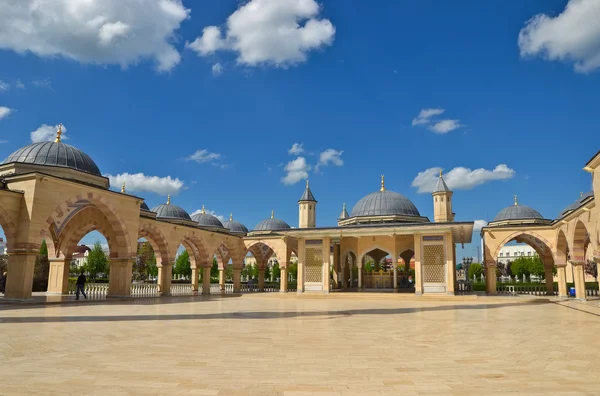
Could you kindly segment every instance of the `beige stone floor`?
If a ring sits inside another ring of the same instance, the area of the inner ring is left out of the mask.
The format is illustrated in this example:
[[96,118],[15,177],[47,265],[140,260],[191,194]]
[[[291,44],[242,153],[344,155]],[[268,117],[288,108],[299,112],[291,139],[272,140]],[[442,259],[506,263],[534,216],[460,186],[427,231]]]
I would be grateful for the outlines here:
[[46,306],[0,305],[0,395],[30,394],[51,395],[309,395],[402,395],[431,394],[486,395],[504,393],[535,395],[600,395],[600,309],[597,301],[585,304],[574,302],[553,303],[515,298],[495,299],[454,299],[418,301],[402,298],[350,294],[333,298],[313,298],[272,295],[219,298],[180,298],[101,302]]

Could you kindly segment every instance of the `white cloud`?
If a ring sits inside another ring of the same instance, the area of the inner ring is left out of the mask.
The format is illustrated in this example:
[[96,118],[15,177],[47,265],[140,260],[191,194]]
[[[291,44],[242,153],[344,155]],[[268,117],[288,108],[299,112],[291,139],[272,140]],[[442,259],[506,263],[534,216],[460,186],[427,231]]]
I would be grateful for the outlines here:
[[285,166],[284,171],[286,172],[286,176],[281,179],[284,185],[292,185],[297,183],[302,180],[308,179],[308,172],[311,168],[307,163],[305,157],[297,157],[296,159],[291,161]]
[[184,183],[180,179],[169,176],[165,177],[151,176],[144,175],[143,173],[132,174],[126,173],[121,173],[123,174],[113,175],[107,174],[104,176],[109,178],[111,185],[120,187],[125,181],[126,191],[145,192],[152,192],[161,195],[165,195],[169,194],[176,195],[184,188]]
[[0,107],[0,120],[1,120],[9,115],[12,111],[13,110],[7,107],[1,106]]
[[[30,138],[33,143],[45,141],[54,141],[56,137],[57,132],[59,125],[52,126],[44,124],[36,130],[30,133]],[[61,133],[61,140],[67,140],[68,138],[66,135],[67,129],[65,125],[62,125]]]
[[156,62],[158,71],[169,71],[180,62],[180,55],[172,44],[175,31],[179,29],[181,23],[188,18],[190,11],[183,6],[181,0],[154,0],[134,1],[112,0],[93,1],[89,0],[21,0],[17,1],[0,0],[0,47],[20,53],[30,52],[41,57],[49,57],[60,56],[84,63],[103,64],[118,64],[125,67],[144,59],[151,59]]
[[53,86],[52,88],[52,83],[51,81],[46,79],[47,80],[36,80],[32,81],[32,85],[39,88],[44,88],[54,91]]
[[444,134],[454,130],[460,128],[461,124],[460,126],[459,120],[454,120],[446,119],[435,123],[427,128],[434,132],[440,134]]
[[[444,179],[449,188],[453,190],[468,190],[490,181],[499,180],[504,180],[513,178],[516,172],[504,164],[500,164],[492,170],[488,170],[481,168],[473,170],[463,167],[457,167],[448,172],[444,175]],[[417,187],[419,193],[431,193],[435,188],[441,168],[440,167],[431,168],[419,173],[412,182],[412,187]]]
[[417,117],[413,119],[412,124],[412,126],[427,124],[431,123],[431,118],[435,116],[443,114],[445,111],[444,109],[436,108],[432,108],[428,109],[422,109]]
[[422,109],[416,118],[412,119],[412,126],[417,126],[421,125],[426,126],[431,131],[438,134],[444,134],[459,128],[461,127],[459,120],[445,119],[439,120],[435,117],[444,113],[446,109],[436,108],[429,108],[427,109]]
[[485,220],[475,220],[474,223],[473,231],[480,231],[483,227],[487,226],[488,222]]
[[339,151],[334,149],[327,149],[320,154],[319,161],[317,165],[317,169],[322,166],[326,166],[330,164],[337,166],[343,166],[344,162],[341,158],[343,151]]
[[20,79],[17,79],[16,84],[15,83],[16,88],[21,89],[25,89],[25,85],[22,83]]
[[280,67],[285,67],[306,61],[309,52],[329,45],[333,42],[335,34],[335,26],[327,19],[318,19],[322,7],[314,0],[252,0],[245,3],[228,17],[224,34],[218,26],[210,26],[205,28],[202,35],[191,43],[186,43],[187,47],[204,56],[212,54],[220,50],[234,51],[238,55],[237,62],[244,65],[253,66],[265,64]]
[[291,155],[298,155],[304,152],[303,143],[294,143],[292,147],[288,150],[288,154]]
[[194,161],[198,163],[205,163],[213,161],[217,159],[221,158],[221,154],[209,152],[208,150],[204,149],[200,150],[198,150],[193,154],[188,157],[186,157],[186,160],[190,161]]
[[212,66],[212,72],[214,76],[218,76],[219,75],[223,72],[224,68],[223,67],[220,63],[217,63]]
[[0,81],[0,91],[6,91],[10,90],[10,85],[7,83],[1,80]]
[[[220,220],[222,222],[226,221],[226,220],[225,216],[218,214],[214,211],[206,209],[205,208],[205,212],[214,216]],[[199,209],[194,211],[189,215],[192,216],[202,213],[202,209]]]
[[570,0],[562,13],[555,17],[540,13],[528,21],[519,33],[518,42],[521,56],[540,56],[550,60],[556,60],[574,62],[574,69],[578,72],[587,73],[600,68],[600,1],[596,0]]

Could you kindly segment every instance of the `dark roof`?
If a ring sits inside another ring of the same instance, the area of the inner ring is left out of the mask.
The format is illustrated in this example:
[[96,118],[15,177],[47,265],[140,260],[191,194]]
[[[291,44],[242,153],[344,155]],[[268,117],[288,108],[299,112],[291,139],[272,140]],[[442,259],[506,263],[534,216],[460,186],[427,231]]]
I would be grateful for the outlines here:
[[346,205],[344,202],[342,211],[339,218],[340,219],[345,219],[349,217],[348,213],[346,209]]
[[364,197],[355,205],[350,214],[350,217],[365,216],[378,216],[389,215],[412,216],[419,217],[420,214],[416,207],[409,199],[398,193],[392,191],[384,190],[372,193]]
[[440,192],[450,192],[450,190],[446,184],[441,174],[440,173],[440,177],[439,177],[435,188],[433,192],[433,193]]
[[38,142],[19,149],[7,157],[2,164],[15,163],[25,163],[30,164],[52,166],[69,168],[99,176],[102,176],[100,170],[91,158],[86,154],[73,146],[60,142]]
[[305,190],[302,196],[299,201],[299,202],[306,201],[317,202],[313,194],[308,185],[308,182]]
[[176,205],[174,205],[169,202],[169,203],[159,205],[151,210],[157,214],[156,218],[166,219],[183,220],[187,220],[191,221],[189,214],[182,208]]
[[579,199],[561,211],[559,218],[564,216],[570,212],[577,209],[578,208],[583,205],[583,203],[591,197],[594,197],[594,193],[595,192],[591,191],[590,192],[584,193],[581,195]]
[[291,228],[285,221],[273,217],[264,220],[257,224],[253,231],[267,231],[278,230],[289,229]]
[[206,227],[213,227],[224,228],[223,223],[215,216],[205,212],[203,207],[202,212],[196,214],[191,217],[192,220],[196,222],[201,226]]
[[594,154],[586,164],[586,166],[590,164],[599,154],[600,156],[600,150],[595,154]]
[[146,203],[144,202],[146,201],[143,201],[140,208],[141,210],[150,211],[150,210]]
[[241,223],[233,220],[231,215],[229,220],[223,223],[223,226],[228,229],[231,233],[238,234],[247,234],[249,231],[246,226],[245,226]]
[[505,208],[496,215],[493,221],[517,220],[524,219],[543,219],[543,216],[537,211],[530,207],[525,205],[516,204]]

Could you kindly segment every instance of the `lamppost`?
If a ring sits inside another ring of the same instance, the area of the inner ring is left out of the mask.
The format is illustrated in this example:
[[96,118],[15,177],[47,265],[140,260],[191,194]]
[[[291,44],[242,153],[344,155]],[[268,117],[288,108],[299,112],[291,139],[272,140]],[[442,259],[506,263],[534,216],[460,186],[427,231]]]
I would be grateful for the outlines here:
[[473,258],[471,257],[463,257],[463,269],[465,272],[465,282],[467,285],[470,284],[469,273],[469,268],[473,260]]

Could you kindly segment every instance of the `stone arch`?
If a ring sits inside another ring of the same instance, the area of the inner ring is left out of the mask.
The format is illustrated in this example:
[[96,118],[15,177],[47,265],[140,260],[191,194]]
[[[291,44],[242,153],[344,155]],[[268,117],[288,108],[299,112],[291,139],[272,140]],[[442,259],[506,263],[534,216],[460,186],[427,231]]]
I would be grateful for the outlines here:
[[[389,252],[389,249],[381,247],[380,245],[372,245],[368,247],[363,249],[362,248],[360,255],[357,256],[357,262],[361,262],[365,255],[375,250],[380,250],[384,252],[388,255],[393,255],[391,254],[393,253]],[[388,256],[383,256],[386,257]]]
[[208,250],[204,241],[201,237],[192,232],[193,233],[185,233],[180,242],[188,251],[190,258],[190,263],[192,268],[196,268],[197,266],[204,267],[210,267],[212,264],[212,256],[210,256]]
[[587,228],[582,220],[577,220],[574,230],[573,235],[570,252],[571,250],[572,260],[576,262],[584,262],[585,258],[586,243],[589,239],[589,233]]
[[[519,238],[523,240],[537,252],[540,257],[547,257],[544,251],[547,251],[554,263],[554,253],[553,245],[547,239],[540,235],[532,231],[518,231],[509,235],[503,240],[498,244],[496,249],[491,257],[495,264],[497,258],[499,254],[501,249],[508,243],[514,240],[518,240]],[[544,246],[544,250],[540,252],[540,246],[526,239],[527,238],[533,238],[536,240],[541,242]]]
[[6,237],[6,245],[8,250],[12,250],[15,242],[17,226],[12,220],[10,215],[8,213],[4,208],[0,207],[0,225],[2,228]]
[[229,248],[225,241],[221,241],[213,253],[214,253],[217,258],[218,266],[219,264],[219,269],[224,269],[228,264],[229,260],[233,258],[232,252]]
[[405,249],[404,251],[399,254],[399,257],[403,259],[406,265],[410,266],[410,262],[415,255],[415,251],[414,250],[409,248],[410,249]]
[[170,261],[170,248],[166,239],[164,235],[160,229],[156,226],[150,223],[146,223],[142,225],[141,224],[138,233],[138,239],[142,237],[148,241],[152,247],[157,258],[157,259]]
[[[114,258],[132,258],[131,243],[125,221],[114,206],[108,200],[105,194],[101,194],[91,191],[84,194],[78,194],[73,197],[62,201],[48,216],[46,222],[48,228],[44,227],[40,230],[40,236],[45,239],[51,238],[53,242],[57,242],[57,237],[71,219],[87,206],[92,205],[103,213],[115,234],[115,240],[117,248],[114,252]],[[111,258],[113,254],[111,250]]]
[[274,248],[268,244],[262,241],[255,241],[246,247],[246,256],[249,251],[255,258],[259,267],[260,268],[264,268],[271,257],[276,254]]
[[564,231],[565,230],[559,229],[557,234],[557,238],[555,254],[555,259],[557,264],[566,264],[569,253],[568,241]]

